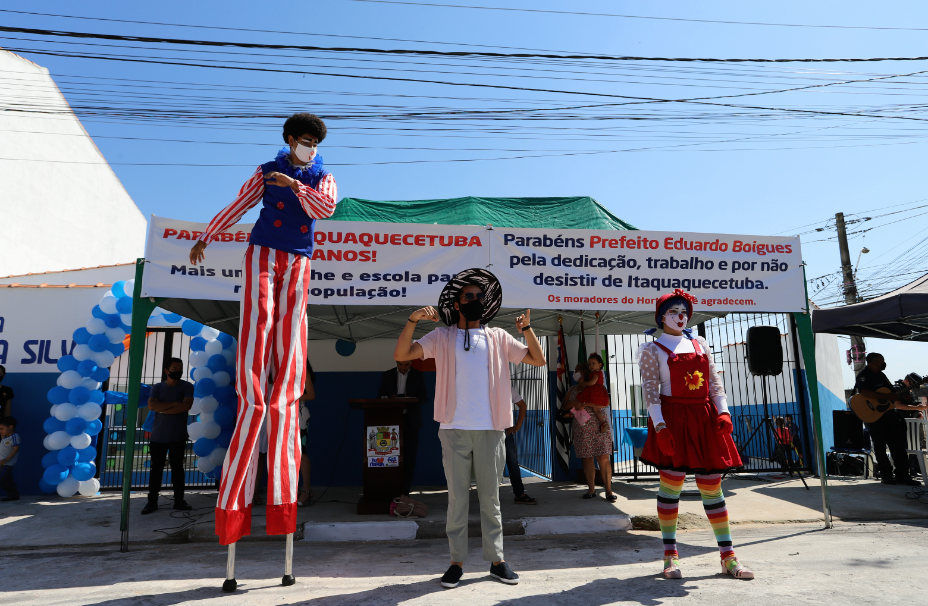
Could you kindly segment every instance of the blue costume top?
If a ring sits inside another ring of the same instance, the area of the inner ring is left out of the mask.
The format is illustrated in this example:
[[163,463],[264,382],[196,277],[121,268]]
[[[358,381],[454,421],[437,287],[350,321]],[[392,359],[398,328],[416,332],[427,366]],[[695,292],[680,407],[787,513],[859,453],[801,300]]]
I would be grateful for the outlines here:
[[[315,219],[308,216],[297,196],[291,188],[265,184],[262,207],[258,220],[251,233],[250,243],[298,255],[311,256],[313,248],[313,238]],[[317,153],[312,163],[305,166],[295,166],[290,161],[290,148],[285,146],[274,160],[260,166],[265,176],[272,172],[279,172],[299,181],[303,184],[316,189],[321,180],[329,174],[323,167],[323,158]]]

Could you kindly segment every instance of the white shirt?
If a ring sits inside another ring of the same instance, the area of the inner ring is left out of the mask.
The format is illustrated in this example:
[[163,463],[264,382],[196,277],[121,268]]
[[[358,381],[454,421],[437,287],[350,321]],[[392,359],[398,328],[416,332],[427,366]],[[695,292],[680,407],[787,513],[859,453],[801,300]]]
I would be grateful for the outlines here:
[[465,331],[458,328],[455,349],[455,394],[456,402],[455,411],[451,422],[439,424],[441,429],[486,430],[494,430],[494,426],[490,404],[489,365],[488,343],[485,328],[469,328],[470,348],[468,352],[464,350]]
[[397,389],[396,393],[399,395],[406,395],[406,384],[409,372],[409,369],[405,375],[398,370],[397,371]]
[[[671,351],[678,355],[696,352],[692,340],[686,338],[682,335],[676,336],[663,333],[655,340],[659,343]],[[668,354],[662,349],[658,349],[658,355],[660,362],[661,395],[670,396],[672,395],[671,379],[667,362],[669,358]]]
[[513,385],[511,388],[511,396],[513,407],[513,424],[517,423],[518,417],[519,407],[514,405],[518,402],[523,400],[523,398]]

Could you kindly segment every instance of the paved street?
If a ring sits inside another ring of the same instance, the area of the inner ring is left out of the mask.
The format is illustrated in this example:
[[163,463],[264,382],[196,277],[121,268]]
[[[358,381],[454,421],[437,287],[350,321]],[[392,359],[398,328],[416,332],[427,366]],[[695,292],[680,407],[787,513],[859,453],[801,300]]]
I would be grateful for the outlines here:
[[287,589],[278,585],[283,567],[283,542],[254,542],[240,546],[237,570],[240,590],[233,596],[220,593],[226,550],[210,544],[146,545],[122,555],[114,548],[7,550],[0,555],[0,604],[45,605],[155,606],[181,604],[256,604],[371,605],[484,604],[539,605],[672,604],[689,597],[688,603],[743,604],[924,604],[928,581],[923,568],[928,555],[928,521],[903,521],[896,523],[843,523],[827,532],[816,523],[736,527],[736,549],[740,557],[759,574],[755,581],[741,581],[719,575],[717,551],[709,531],[679,533],[685,580],[668,581],[659,577],[659,533],[636,531],[544,538],[514,537],[506,539],[506,556],[523,580],[518,586],[506,586],[490,578],[480,557],[479,539],[471,539],[471,556],[462,585],[452,590],[442,589],[437,581],[447,565],[447,543],[443,540],[416,540],[393,543],[355,543],[325,544],[295,543],[294,569],[298,584]]

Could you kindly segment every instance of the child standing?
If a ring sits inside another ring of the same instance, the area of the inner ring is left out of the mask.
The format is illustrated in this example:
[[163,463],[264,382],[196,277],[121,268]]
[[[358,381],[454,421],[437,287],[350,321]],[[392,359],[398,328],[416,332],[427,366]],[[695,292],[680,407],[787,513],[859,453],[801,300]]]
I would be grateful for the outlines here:
[[20,447],[20,438],[16,430],[16,420],[10,416],[0,418],[0,486],[7,494],[0,501],[5,502],[19,500],[18,490],[12,475],[13,467],[17,460]]
[[603,360],[599,354],[594,353],[589,355],[588,362],[590,372],[588,377],[577,383],[584,389],[576,398],[581,402],[592,407],[600,425],[600,433],[604,433],[609,429],[605,417],[604,408],[609,406],[609,397],[604,385]]

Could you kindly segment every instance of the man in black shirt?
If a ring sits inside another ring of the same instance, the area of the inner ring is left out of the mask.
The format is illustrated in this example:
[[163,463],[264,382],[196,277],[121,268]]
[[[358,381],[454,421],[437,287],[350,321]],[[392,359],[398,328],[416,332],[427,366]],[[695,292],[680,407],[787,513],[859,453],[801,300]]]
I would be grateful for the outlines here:
[[185,477],[184,461],[187,439],[187,416],[193,402],[194,389],[192,384],[181,379],[183,375],[183,361],[177,358],[171,358],[166,374],[166,380],[153,386],[148,403],[149,409],[155,413],[150,441],[150,452],[151,460],[148,502],[141,512],[144,516],[157,510],[159,493],[161,488],[165,459],[169,454],[174,498],[173,509],[185,511],[193,508],[184,501]]
[[377,398],[388,397],[408,397],[418,399],[415,404],[409,404],[404,415],[405,435],[403,439],[404,475],[404,483],[403,494],[408,495],[411,489],[412,479],[417,457],[419,431],[422,425],[420,407],[427,402],[427,393],[422,372],[412,368],[410,361],[396,362],[396,367],[383,372]]
[[[12,388],[4,385],[0,385],[0,418],[10,416],[12,415],[12,402],[14,395]],[[6,374],[6,370],[4,366],[0,365],[0,382],[1,384]]]
[[[882,371],[886,368],[883,356],[877,353],[871,353],[866,356],[867,365],[857,376],[854,390],[870,399],[893,400],[895,408],[888,411],[874,423],[867,423],[883,484],[899,484],[915,486],[920,484],[910,477],[906,447],[906,425],[902,417],[897,414],[896,409],[905,410],[919,410],[925,407],[906,406],[896,393],[878,393],[878,389],[885,387],[892,390],[893,385]],[[886,454],[887,446],[892,457],[892,464]]]

